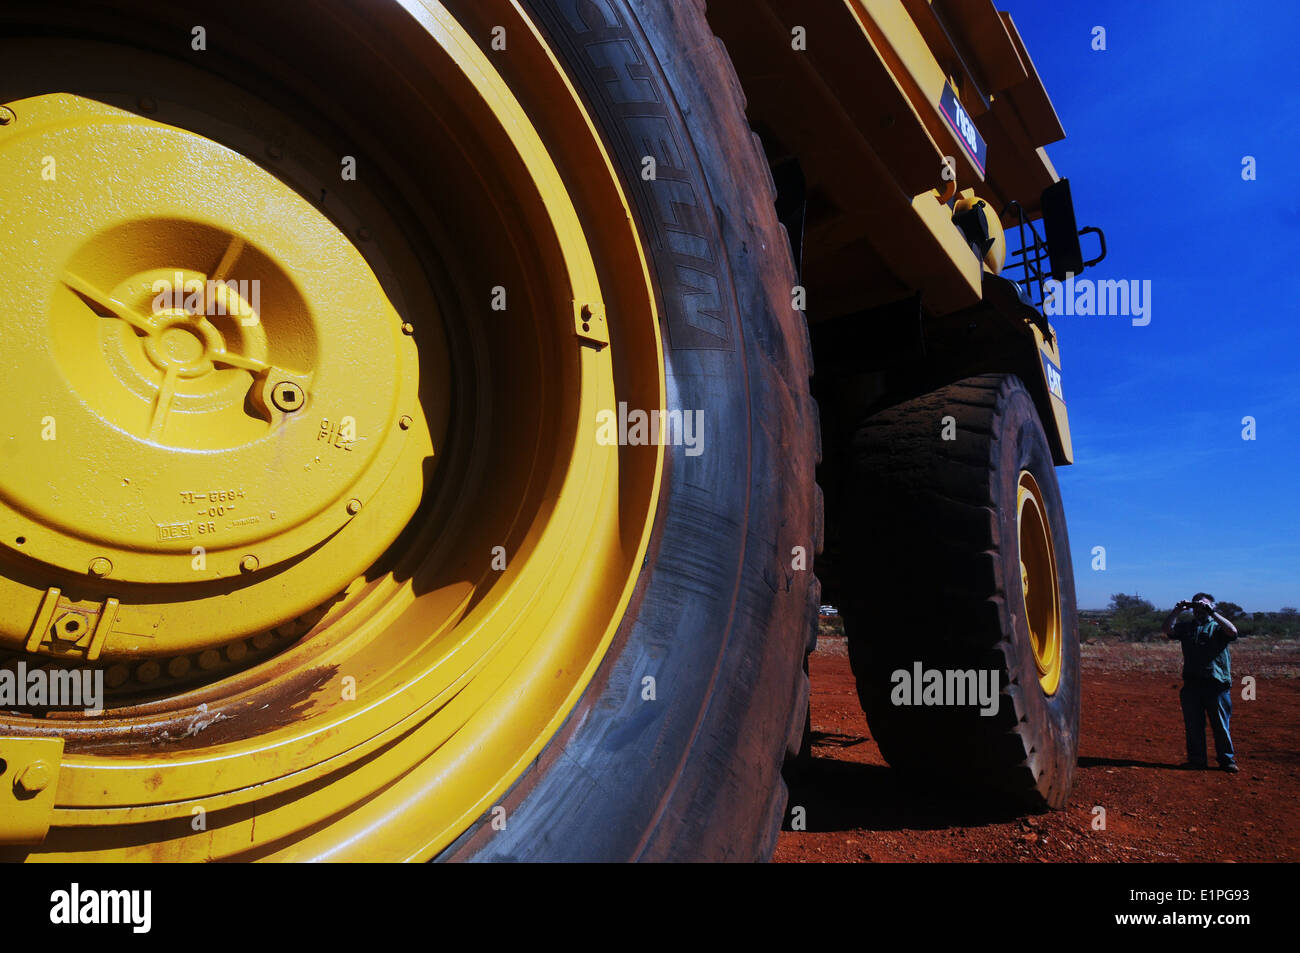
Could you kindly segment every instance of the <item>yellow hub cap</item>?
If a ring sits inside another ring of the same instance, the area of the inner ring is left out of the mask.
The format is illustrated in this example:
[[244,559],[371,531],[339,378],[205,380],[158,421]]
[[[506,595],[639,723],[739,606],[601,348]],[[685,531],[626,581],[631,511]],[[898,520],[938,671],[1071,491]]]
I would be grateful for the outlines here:
[[[40,409],[11,436],[0,504],[0,543],[38,561],[96,580],[99,598],[77,600],[76,608],[95,624],[112,598],[120,607],[97,631],[96,657],[166,656],[225,643],[296,616],[341,590],[367,566],[359,550],[320,560],[312,583],[276,600],[243,600],[236,615],[223,580],[272,568],[325,543],[361,512],[387,481],[418,482],[432,449],[424,408],[440,415],[446,398],[420,401],[416,347],[365,261],[330,222],[276,178],[211,140],[74,95],[52,94],[10,103],[18,121],[0,132],[4,204],[23,209],[21,226],[0,232],[0,258],[7,262],[5,347],[0,359],[0,405]],[[49,591],[0,580],[0,642],[37,651],[49,644],[40,610]],[[416,495],[365,518],[368,532],[392,540],[415,510]],[[122,584],[184,584],[197,599],[126,600]],[[32,190],[21,170],[40,170],[45,155],[64,155],[64,172]],[[256,202],[256,218],[242,212]]]
[[1021,471],[1017,489],[1017,514],[1022,600],[1040,683],[1044,692],[1049,695],[1053,694],[1059,685],[1062,663],[1062,635],[1057,568],[1046,507],[1038,484],[1029,472]]

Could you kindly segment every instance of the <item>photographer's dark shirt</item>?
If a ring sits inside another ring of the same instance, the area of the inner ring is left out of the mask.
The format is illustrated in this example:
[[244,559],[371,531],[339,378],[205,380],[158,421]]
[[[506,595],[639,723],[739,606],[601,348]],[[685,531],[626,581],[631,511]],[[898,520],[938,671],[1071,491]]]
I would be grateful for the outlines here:
[[1230,659],[1227,645],[1237,637],[1214,619],[1209,618],[1199,624],[1191,620],[1177,622],[1168,637],[1181,642],[1184,660],[1183,671],[1183,680],[1210,679],[1231,685]]

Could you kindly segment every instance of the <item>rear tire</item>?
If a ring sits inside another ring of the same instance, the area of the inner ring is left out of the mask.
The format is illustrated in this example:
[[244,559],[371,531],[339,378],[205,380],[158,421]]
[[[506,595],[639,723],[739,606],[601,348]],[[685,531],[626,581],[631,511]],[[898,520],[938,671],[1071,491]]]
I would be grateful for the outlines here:
[[[1079,717],[1079,654],[1075,597],[1065,520],[1050,449],[1029,392],[1015,375],[987,375],[967,379],[871,416],[861,426],[852,443],[847,576],[850,585],[842,607],[860,699],[871,730],[886,760],[906,776],[927,786],[997,792],[1001,799],[1034,809],[1063,807],[1068,799],[1076,760]],[[1059,628],[1056,655],[1035,647],[1026,608],[1035,602],[1021,592],[1022,560],[1031,559],[1018,519],[1018,488],[1026,472],[1038,486],[1054,553]],[[918,661],[924,670],[992,670],[1002,691],[995,715],[981,715],[979,706],[894,704],[908,697],[893,679],[900,669],[911,676]]]

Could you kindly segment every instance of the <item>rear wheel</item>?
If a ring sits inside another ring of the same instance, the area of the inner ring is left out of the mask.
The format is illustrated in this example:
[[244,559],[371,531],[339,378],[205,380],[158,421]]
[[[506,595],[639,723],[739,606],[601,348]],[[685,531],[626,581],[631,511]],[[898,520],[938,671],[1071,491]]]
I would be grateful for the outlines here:
[[[800,663],[816,597],[810,570],[814,516],[808,355],[802,316],[790,309],[791,262],[729,68],[696,8],[671,14],[622,3],[540,4],[529,19],[514,3],[319,4],[309,32],[278,4],[226,4],[218,10],[128,4],[109,18],[78,10],[76,37],[60,35],[60,12],[5,13],[0,237],[9,321],[1,329],[5,404],[33,408],[16,426],[0,487],[0,643],[7,663],[102,672],[108,693],[103,714],[0,712],[0,736],[66,741],[50,835],[24,852],[72,859],[537,857],[759,857],[770,851],[783,798],[779,770],[807,691]],[[168,281],[181,293],[215,284],[218,310],[182,295],[157,307]]]
[[[860,426],[852,447],[850,593],[842,607],[859,694],[871,731],[889,764],[926,785],[1001,792],[1032,808],[1065,806],[1076,762],[1079,715],[1079,655],[1074,587],[1064,515],[1049,447],[1030,394],[1014,376],[988,375],[970,378],[873,415]],[[997,696],[969,697],[979,683],[950,674],[966,672],[996,680]],[[943,677],[942,687],[933,682],[930,671]]]

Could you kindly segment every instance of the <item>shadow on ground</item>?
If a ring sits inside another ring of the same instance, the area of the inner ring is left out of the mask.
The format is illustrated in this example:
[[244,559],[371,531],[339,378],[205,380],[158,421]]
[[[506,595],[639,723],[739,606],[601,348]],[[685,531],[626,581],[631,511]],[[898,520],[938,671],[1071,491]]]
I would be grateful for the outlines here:
[[1178,769],[1182,766],[1178,763],[1154,762],[1150,761],[1126,759],[1091,757],[1080,757],[1077,764],[1081,768],[1106,767],[1134,767],[1154,769]]
[[[814,757],[795,778],[789,780],[790,795],[783,828],[790,831],[795,807],[805,808],[800,818],[809,832],[856,831],[940,830],[956,826],[973,827],[1006,822],[1024,816],[1024,811],[978,795],[924,789],[901,781],[895,771],[887,766],[865,764],[826,757]],[[815,733],[814,744],[830,747],[850,747],[866,740],[843,735],[824,735],[819,739]]]

